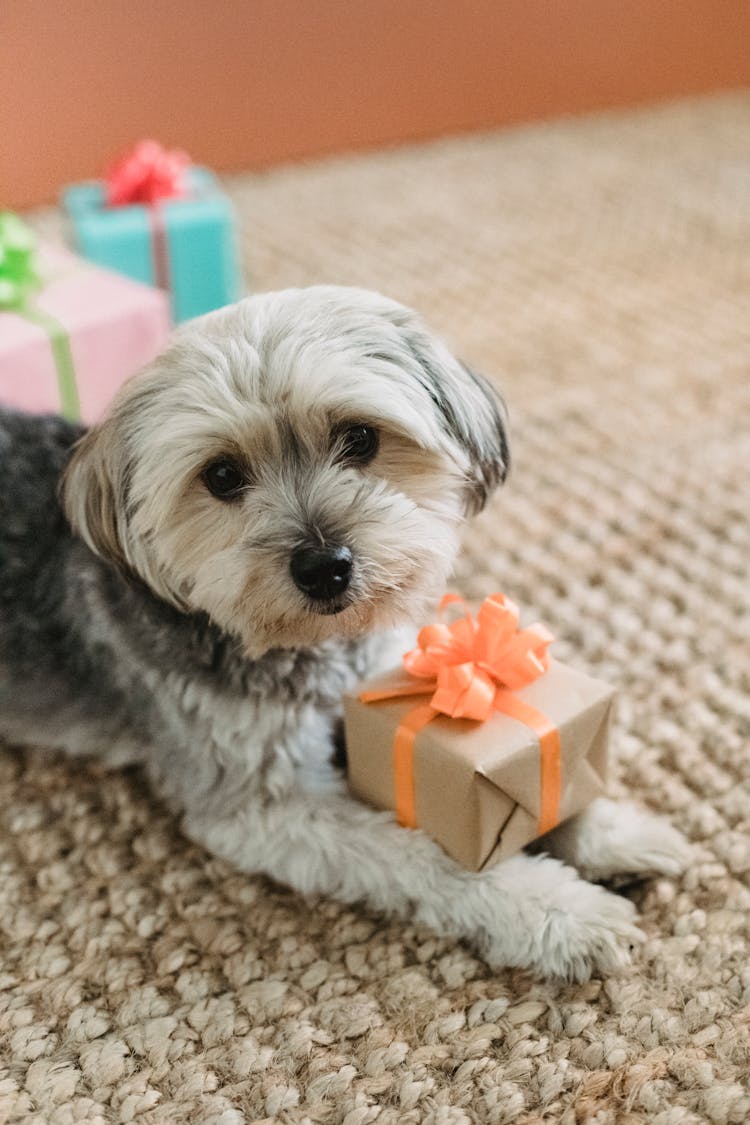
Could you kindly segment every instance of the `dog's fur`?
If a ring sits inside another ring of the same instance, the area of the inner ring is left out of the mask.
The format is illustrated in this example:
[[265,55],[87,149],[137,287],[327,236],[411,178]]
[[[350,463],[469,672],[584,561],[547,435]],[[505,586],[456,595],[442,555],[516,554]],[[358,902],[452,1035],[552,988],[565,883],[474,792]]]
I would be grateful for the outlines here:
[[[332,754],[342,692],[380,666],[395,663],[408,641],[394,627],[419,616],[446,584],[464,517],[482,506],[509,467],[503,408],[488,384],[455,360],[410,311],[373,293],[319,286],[254,297],[184,327],[167,353],[123,388],[104,421],[86,434],[59,419],[0,413],[0,734],[9,741],[95,755],[110,764],[141,762],[158,793],[182,814],[185,833],[248,872],[263,872],[303,892],[320,892],[417,920],[440,932],[470,940],[489,962],[578,978],[622,965],[639,934],[630,902],[582,879],[573,866],[592,878],[649,870],[677,874],[686,859],[685,845],[674,829],[634,807],[602,800],[548,838],[546,855],[521,855],[479,875],[462,871],[430,839],[351,799]],[[353,552],[352,580],[346,599],[322,612],[292,582],[289,557],[298,547],[335,542]],[[205,466],[226,455],[242,468],[246,485],[230,502],[216,498],[205,486]],[[340,434],[357,422],[377,428],[380,448],[369,465],[349,462]]]

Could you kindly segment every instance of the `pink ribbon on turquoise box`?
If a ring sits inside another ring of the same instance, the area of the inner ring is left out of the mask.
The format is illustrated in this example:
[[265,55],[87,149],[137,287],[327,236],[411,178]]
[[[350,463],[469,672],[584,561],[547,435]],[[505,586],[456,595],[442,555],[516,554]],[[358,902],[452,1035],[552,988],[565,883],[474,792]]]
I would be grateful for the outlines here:
[[167,231],[160,204],[167,200],[185,198],[188,193],[187,172],[193,166],[190,157],[180,150],[167,150],[158,141],[142,140],[109,168],[105,175],[105,197],[108,208],[141,204],[148,207],[151,229],[153,274],[157,287],[171,291],[171,277]]
[[0,310],[16,314],[39,326],[48,337],[57,373],[61,412],[68,420],[79,420],[80,410],[74,366],[68,333],[62,323],[32,302],[32,297],[43,285],[36,263],[36,245],[33,233],[18,216],[10,212],[0,212]]

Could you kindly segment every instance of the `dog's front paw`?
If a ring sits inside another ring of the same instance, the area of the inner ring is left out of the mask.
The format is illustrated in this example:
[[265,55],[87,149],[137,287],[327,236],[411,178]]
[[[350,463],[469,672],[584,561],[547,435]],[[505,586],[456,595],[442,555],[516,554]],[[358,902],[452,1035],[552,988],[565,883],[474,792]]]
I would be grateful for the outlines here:
[[610,974],[620,971],[629,964],[633,947],[644,941],[645,936],[636,924],[636,909],[632,902],[597,885],[582,882],[574,889],[575,903],[550,905],[545,911],[544,925],[540,935],[540,969],[546,975],[552,975],[579,982],[587,980],[594,973]]
[[548,851],[579,869],[588,879],[606,880],[621,875],[661,875],[676,877],[689,866],[692,856],[692,847],[668,821],[631,802],[618,802],[600,797],[583,812],[555,830],[548,838]]
[[648,874],[678,877],[689,867],[693,857],[693,848],[683,835],[665,819],[633,806],[631,815],[623,820],[620,827],[622,835],[618,853],[611,867],[632,871],[636,874]]
[[[497,930],[487,935],[483,955],[493,967],[513,965],[528,968],[541,977],[557,977],[579,982],[587,980],[594,973],[613,973],[621,970],[629,963],[633,947],[643,942],[645,936],[636,924],[636,909],[630,901],[579,878],[576,872],[553,860],[544,858],[518,857],[495,869],[502,878],[527,876],[526,895],[521,912],[514,918],[497,916]],[[519,869],[516,873],[508,870],[515,863]]]

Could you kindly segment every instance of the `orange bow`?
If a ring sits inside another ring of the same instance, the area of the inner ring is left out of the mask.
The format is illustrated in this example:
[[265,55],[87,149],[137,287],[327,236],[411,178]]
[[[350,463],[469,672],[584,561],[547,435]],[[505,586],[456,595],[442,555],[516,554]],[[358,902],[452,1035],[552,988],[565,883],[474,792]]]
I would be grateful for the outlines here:
[[[540,712],[512,694],[542,676],[550,663],[547,650],[554,637],[541,623],[519,630],[519,607],[499,592],[484,600],[475,620],[467,609],[463,617],[449,624],[442,621],[422,628],[418,635],[418,647],[404,654],[403,665],[411,676],[426,681],[424,685],[408,684],[396,688],[361,693],[360,698],[365,704],[395,697],[433,692],[430,702],[411,710],[399,724],[394,744],[394,775],[397,819],[403,826],[416,827],[413,769],[414,742],[419,731],[438,714],[484,722],[496,710],[532,728],[539,739],[541,751],[541,807],[538,829],[540,836],[557,824],[560,799],[560,746],[558,729]],[[440,604],[441,614],[449,604],[465,605],[458,595],[446,594]]]
[[[548,666],[547,649],[554,637],[541,623],[519,630],[519,608],[504,595],[496,593],[484,600],[475,621],[469,612],[451,624],[439,623],[422,628],[418,635],[418,647],[405,654],[403,661],[406,672],[415,677],[435,680],[436,690],[429,704],[437,711],[454,718],[466,718],[485,721],[492,712],[497,687],[515,691],[531,683],[545,672]],[[450,604],[465,604],[458,595],[446,594],[439,605],[441,613]]]

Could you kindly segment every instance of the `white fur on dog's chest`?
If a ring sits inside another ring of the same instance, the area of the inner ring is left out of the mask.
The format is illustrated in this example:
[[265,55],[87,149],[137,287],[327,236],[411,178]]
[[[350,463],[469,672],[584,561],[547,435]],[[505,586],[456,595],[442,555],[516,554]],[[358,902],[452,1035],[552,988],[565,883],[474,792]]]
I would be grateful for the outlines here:
[[239,803],[243,790],[275,799],[295,791],[323,793],[341,790],[344,779],[332,763],[332,736],[334,723],[340,712],[343,693],[371,672],[393,664],[413,640],[413,629],[407,628],[365,638],[355,648],[329,644],[313,663],[289,666],[277,696],[252,682],[245,693],[218,690],[178,672],[165,675],[155,669],[146,674],[146,685],[156,702],[169,742],[176,746],[171,756],[184,758],[173,776],[161,768],[156,783],[170,800],[183,804],[181,772],[185,775],[193,803],[197,792],[210,793],[218,784],[225,785]]
[[244,793],[276,799],[294,792],[330,792],[342,789],[342,776],[332,763],[332,733],[343,693],[373,667],[390,659],[394,638],[386,633],[379,642],[369,637],[355,658],[331,646],[326,659],[289,668],[283,685],[275,694],[266,689],[264,677],[256,685],[251,681],[246,692],[217,689],[176,671],[165,675],[158,669],[147,670],[144,679],[163,726],[166,755],[153,779],[163,797],[177,807],[187,804],[187,786],[191,805],[203,792],[208,800],[219,786],[231,795],[231,801],[240,804]]

